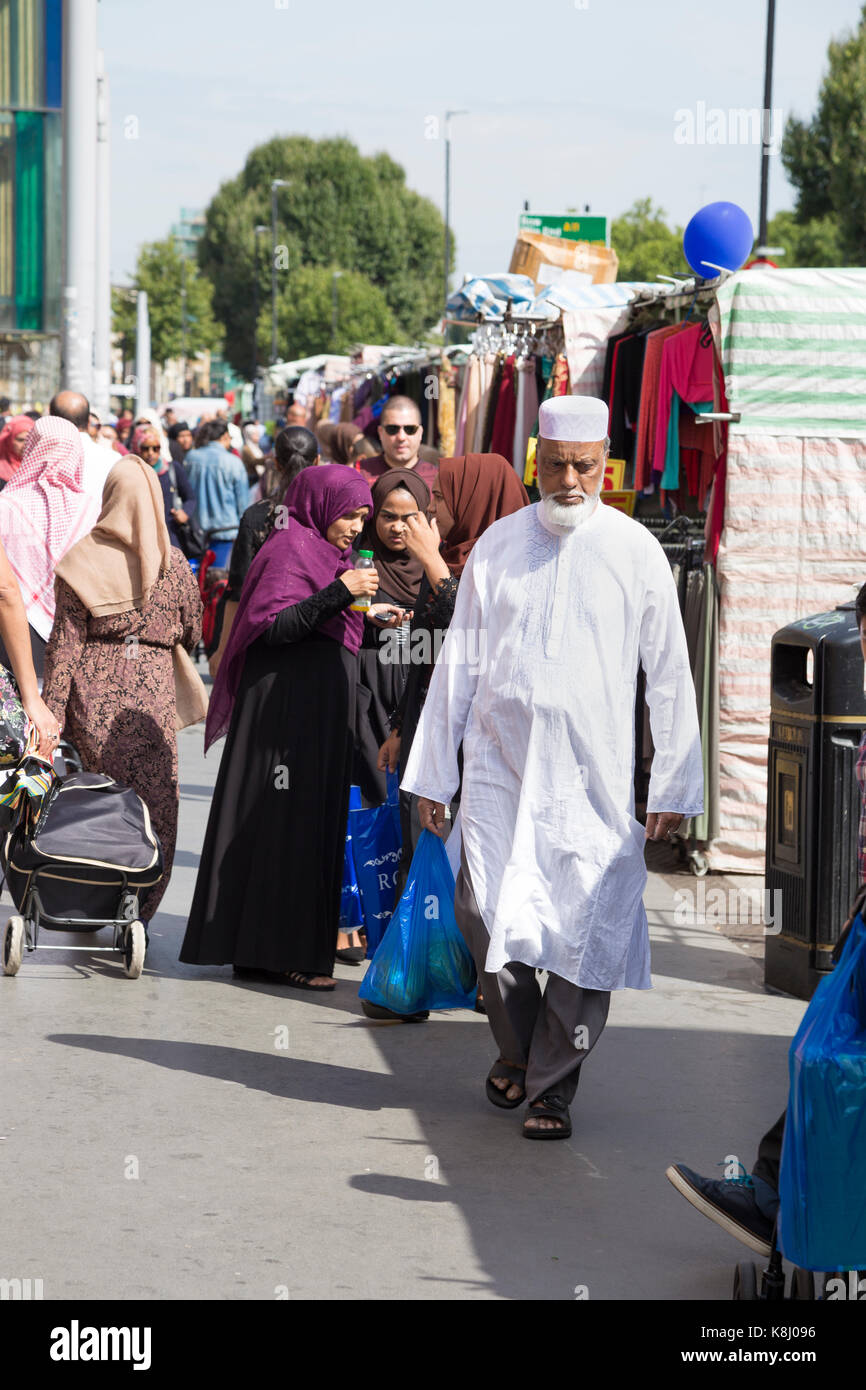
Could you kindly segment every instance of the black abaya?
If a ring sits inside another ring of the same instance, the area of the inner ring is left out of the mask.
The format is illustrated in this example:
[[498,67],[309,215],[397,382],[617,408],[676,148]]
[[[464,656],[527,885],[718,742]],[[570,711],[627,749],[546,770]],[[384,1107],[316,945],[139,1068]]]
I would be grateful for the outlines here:
[[340,643],[316,630],[316,625],[353,601],[345,585],[339,579],[320,593],[283,611],[267,634],[249,648],[216,783],[191,911],[180,959],[192,964],[228,964],[277,972],[296,971],[327,976],[333,971],[340,905],[349,788],[352,765],[357,658]]
[[[389,735],[391,714],[401,700],[409,668],[408,623],[403,634],[405,641],[401,643],[399,629],[382,630],[371,622],[365,624],[363,641],[359,654],[359,674],[356,717],[356,737],[353,782],[359,785],[365,804],[377,807],[387,799],[387,775],[377,768],[379,749]],[[392,596],[380,588],[372,602],[397,603]],[[390,659],[400,654],[401,660]]]

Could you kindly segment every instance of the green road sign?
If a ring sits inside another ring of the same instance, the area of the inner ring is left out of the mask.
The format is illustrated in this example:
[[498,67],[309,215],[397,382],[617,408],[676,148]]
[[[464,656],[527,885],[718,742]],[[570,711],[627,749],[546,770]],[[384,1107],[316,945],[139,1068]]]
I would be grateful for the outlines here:
[[607,245],[608,237],[608,221],[607,217],[572,214],[549,215],[521,213],[519,223],[520,229],[558,238]]

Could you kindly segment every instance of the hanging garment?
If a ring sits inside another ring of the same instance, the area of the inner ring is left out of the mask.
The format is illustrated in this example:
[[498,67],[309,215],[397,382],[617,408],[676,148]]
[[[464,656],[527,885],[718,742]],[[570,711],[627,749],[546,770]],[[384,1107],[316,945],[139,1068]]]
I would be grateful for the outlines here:
[[485,453],[491,452],[491,442],[498,405],[504,362],[502,354],[496,354],[494,361],[486,405],[480,448],[478,452]]
[[455,456],[462,456],[465,452],[466,418],[467,414],[467,395],[469,376],[468,361],[462,372],[462,382],[458,397],[455,449]]
[[584,309],[571,313],[564,313],[562,319],[566,353],[572,393],[600,397],[603,384],[608,337],[624,329],[628,318],[628,307],[622,305],[601,309]]
[[655,431],[652,444],[652,470],[664,473],[667,449],[668,429],[675,391],[686,402],[712,402],[714,391],[714,352],[711,335],[706,324],[686,324],[679,333],[672,335],[663,342],[659,374]]
[[454,457],[456,437],[455,406],[455,392],[451,380],[451,368],[447,358],[443,353],[439,372],[438,411],[439,445],[443,457]]
[[[538,430],[538,411],[527,442],[523,479],[525,487],[535,486],[537,481],[537,471],[536,454]],[[539,403],[550,398],[553,393],[553,371],[556,359],[544,356],[536,359],[536,388],[540,381]]]
[[[473,437],[471,441],[472,451],[477,453],[482,451],[487,414],[496,366],[498,360],[496,354],[490,353],[480,360],[480,381],[479,399],[475,416],[475,428]],[[466,440],[468,450],[470,446],[470,440]]]
[[635,461],[634,488],[641,491],[652,480],[652,468],[650,462],[655,431],[658,390],[662,348],[667,338],[681,331],[682,325],[674,323],[647,333],[639,405],[637,436],[635,444]]
[[622,335],[616,347],[614,376],[611,384],[610,453],[612,457],[625,459],[630,468],[633,463],[638,420],[646,343],[646,335],[642,334]]
[[512,461],[518,476],[523,479],[526,466],[527,446],[533,428],[537,426],[538,406],[538,396],[536,380],[535,359],[530,358],[518,364],[517,377],[517,405],[512,454]]
[[515,384],[515,358],[512,354],[504,362],[496,411],[490,445],[487,452],[496,453],[512,462],[517,405]]
[[463,449],[457,456],[474,451],[482,393],[482,383],[483,363],[480,357],[474,354],[468,360],[466,375],[466,413]]

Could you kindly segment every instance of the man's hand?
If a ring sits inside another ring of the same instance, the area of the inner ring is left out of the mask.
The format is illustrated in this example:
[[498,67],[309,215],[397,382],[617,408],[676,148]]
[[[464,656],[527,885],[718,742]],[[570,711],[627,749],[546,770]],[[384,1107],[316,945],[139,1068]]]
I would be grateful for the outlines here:
[[441,833],[445,820],[445,805],[422,797],[418,797],[418,809],[419,821],[422,829],[429,830],[436,835],[441,838]]
[[401,742],[401,734],[396,730],[391,732],[379,749],[377,765],[379,771],[388,771],[392,773],[397,771],[399,761]]
[[189,519],[188,514],[181,508],[171,508],[171,515],[175,521],[181,524],[185,524]]
[[648,813],[646,821],[646,840],[660,841],[669,838],[669,833],[676,830],[681,823],[683,818],[681,814],[677,813],[661,812],[657,813]]

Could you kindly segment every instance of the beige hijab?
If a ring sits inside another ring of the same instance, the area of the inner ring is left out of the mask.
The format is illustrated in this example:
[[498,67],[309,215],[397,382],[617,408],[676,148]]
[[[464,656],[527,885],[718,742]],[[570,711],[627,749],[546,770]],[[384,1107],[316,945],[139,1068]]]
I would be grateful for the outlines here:
[[142,607],[159,576],[170,568],[172,548],[165,520],[163,496],[154,470],[134,454],[119,458],[108,475],[104,488],[102,509],[93,530],[74,545],[57,566],[55,574],[69,584],[93,616],[116,614]]

